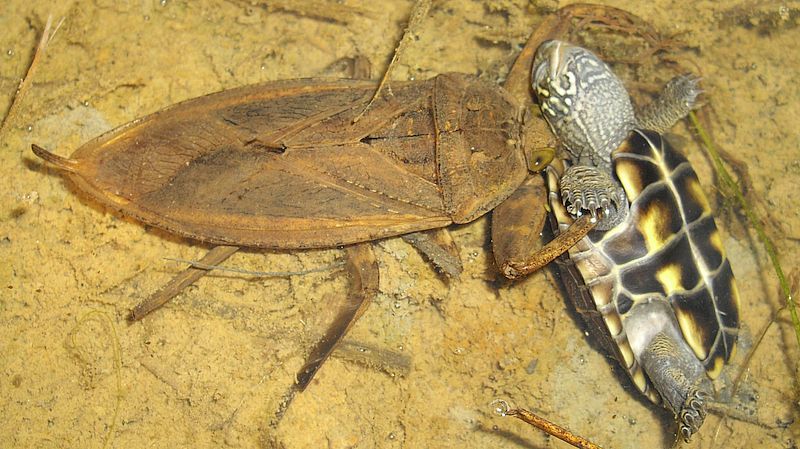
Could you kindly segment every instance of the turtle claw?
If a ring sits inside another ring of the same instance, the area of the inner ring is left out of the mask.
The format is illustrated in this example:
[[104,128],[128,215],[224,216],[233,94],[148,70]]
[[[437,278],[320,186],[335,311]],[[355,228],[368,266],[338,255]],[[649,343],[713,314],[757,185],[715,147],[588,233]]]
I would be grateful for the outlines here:
[[690,110],[698,107],[698,97],[705,92],[700,86],[701,78],[692,74],[686,74],[677,76],[668,82],[664,90],[666,92],[662,95],[668,95],[676,101],[681,102]]
[[680,426],[680,432],[683,437],[684,441],[688,443],[692,435],[697,432],[703,423],[706,416],[706,402],[711,395],[707,392],[693,387],[689,392],[681,410],[679,414]]
[[579,217],[587,213],[591,215],[593,221],[605,221],[615,215],[620,206],[619,188],[609,175],[595,167],[587,166],[573,166],[568,168],[562,177],[560,183],[562,201],[569,213],[575,217]]

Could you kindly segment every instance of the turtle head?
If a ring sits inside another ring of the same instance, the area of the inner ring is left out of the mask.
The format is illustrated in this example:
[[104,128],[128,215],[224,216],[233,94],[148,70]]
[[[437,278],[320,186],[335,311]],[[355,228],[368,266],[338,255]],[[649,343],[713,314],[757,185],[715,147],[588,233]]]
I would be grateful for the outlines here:
[[535,54],[532,71],[532,87],[538,99],[542,113],[557,136],[570,151],[574,158],[584,161],[589,158],[596,163],[610,161],[610,153],[618,147],[635,125],[633,110],[630,98],[621,81],[602,60],[589,50],[559,40],[550,40],[542,43]]
[[549,40],[542,43],[538,49],[534,58],[532,77],[533,89],[537,96],[539,103],[544,115],[551,124],[571,114],[572,107],[575,103],[575,97],[577,93],[577,87],[576,60],[581,57],[582,53],[592,54],[586,50],[562,41]]

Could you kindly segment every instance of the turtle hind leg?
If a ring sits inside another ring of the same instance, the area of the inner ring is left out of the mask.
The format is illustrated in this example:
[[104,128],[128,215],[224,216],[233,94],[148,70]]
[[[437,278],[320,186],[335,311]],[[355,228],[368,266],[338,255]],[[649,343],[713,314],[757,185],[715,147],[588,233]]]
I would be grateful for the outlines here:
[[641,363],[650,380],[664,400],[666,406],[673,411],[680,421],[680,433],[687,442],[693,434],[698,431],[706,416],[706,402],[711,396],[712,386],[702,365],[688,347],[682,342],[676,342],[674,337],[663,331],[654,336],[640,355]]
[[642,108],[638,115],[638,125],[642,128],[662,133],[668,131],[675,123],[683,118],[698,105],[697,97],[703,92],[699,85],[700,78],[693,75],[679,75],[669,81],[655,100]]

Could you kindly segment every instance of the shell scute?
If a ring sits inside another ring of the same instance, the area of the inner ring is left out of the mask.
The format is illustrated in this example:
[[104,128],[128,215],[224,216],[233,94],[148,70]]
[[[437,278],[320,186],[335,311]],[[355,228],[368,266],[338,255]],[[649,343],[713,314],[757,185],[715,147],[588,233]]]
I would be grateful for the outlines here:
[[628,154],[624,155],[620,154],[617,159],[616,164],[616,170],[617,176],[625,191],[629,201],[631,202],[640,195],[646,187],[658,181],[661,177],[661,172],[659,167],[651,160],[632,157]]
[[[633,223],[626,222],[624,229],[617,233],[612,237],[606,237],[604,245],[604,251],[607,257],[609,257],[614,264],[621,265],[633,259],[639,259],[647,255],[647,250],[643,235],[638,231]],[[601,240],[602,236],[591,234],[591,239]]]
[[675,212],[679,207],[677,200],[673,195],[670,188],[661,181],[650,185],[647,190],[633,204],[631,208],[631,219],[636,225],[644,239],[646,247],[649,253],[653,253],[662,249],[674,236],[680,232],[684,225],[681,215]]
[[711,215],[711,208],[705,195],[693,170],[687,169],[673,174],[672,177],[678,193],[680,201],[683,207],[684,215],[687,223],[692,223],[705,215]]
[[714,313],[715,305],[709,290],[703,288],[695,291],[672,296],[671,301],[677,318],[685,339],[699,360],[705,361],[714,347],[721,326]]
[[692,227],[692,235],[697,248],[697,252],[703,264],[709,271],[713,272],[718,270],[726,260],[720,235],[716,227],[713,217],[707,216],[702,219],[694,223]]
[[[715,280],[714,296],[713,298],[717,307],[722,313],[720,313],[720,320],[727,333],[735,334],[739,324],[739,293],[734,279],[731,273],[729,261],[726,259],[723,266],[720,269],[720,273]],[[730,354],[730,348],[725,352]]]

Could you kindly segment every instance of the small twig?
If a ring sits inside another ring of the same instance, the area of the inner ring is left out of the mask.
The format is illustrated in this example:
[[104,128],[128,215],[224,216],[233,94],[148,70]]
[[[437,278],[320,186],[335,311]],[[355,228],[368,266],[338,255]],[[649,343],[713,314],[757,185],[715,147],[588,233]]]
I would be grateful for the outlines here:
[[287,277],[327,271],[344,266],[343,262],[336,263],[312,269],[295,271],[275,272],[252,271],[243,269],[203,263],[203,262],[179,258],[165,258],[163,259],[175,262],[188,264],[194,268],[206,270],[214,270],[260,277]]
[[24,77],[21,81],[10,106],[5,116],[0,124],[0,135],[4,132],[8,123],[10,123],[12,117],[16,112],[22,99],[32,83],[33,76],[38,62],[44,54],[47,46],[64,21],[63,16],[51,33],[52,15],[49,15],[38,45],[27,71]]
[[352,121],[352,123],[358,122],[361,118],[369,109],[377,98],[387,81],[396,61],[407,45],[412,39],[412,35],[411,31],[417,29],[422,21],[426,17],[431,6],[431,0],[418,0],[415,4],[412,10],[406,27],[403,36],[395,50],[392,58],[372,97],[364,108]]
[[[775,247],[771,240],[766,234],[760,220],[745,199],[743,192],[727,171],[710,137],[701,124],[695,113],[690,111],[689,118],[713,162],[715,169],[724,188],[733,193],[735,199],[745,214],[750,224],[755,230],[771,261],[780,285],[783,294],[786,300],[786,305],[781,307],[773,313],[766,325],[760,331],[751,350],[747,353],[739,371],[734,380],[731,390],[733,395],[735,395],[756,351],[761,344],[767,332],[776,321],[779,313],[787,307],[790,311],[798,344],[800,347],[800,326],[790,288],[782,270]],[[715,440],[724,421],[725,415],[718,425],[715,434]]]
[[577,448],[584,449],[601,449],[599,446],[584,438],[574,434],[568,430],[553,423],[525,409],[512,409],[506,401],[498,399],[492,402],[496,413],[502,416],[512,416],[525,422]]

